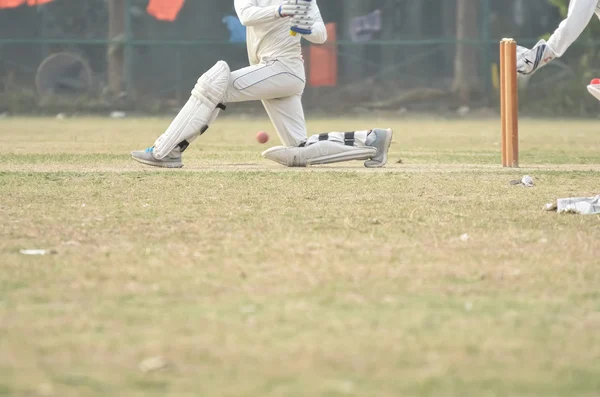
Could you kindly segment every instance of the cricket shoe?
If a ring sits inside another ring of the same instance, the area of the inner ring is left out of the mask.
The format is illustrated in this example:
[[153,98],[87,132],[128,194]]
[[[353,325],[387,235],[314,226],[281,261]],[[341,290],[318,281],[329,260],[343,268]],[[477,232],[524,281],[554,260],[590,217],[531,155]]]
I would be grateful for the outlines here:
[[370,146],[371,146],[377,149],[377,153],[374,157],[369,160],[365,161],[364,165],[368,168],[380,168],[386,165],[388,158],[388,152],[392,141],[393,135],[393,129],[374,129],[371,133],[375,134],[375,140]]
[[597,78],[592,80],[590,84],[588,85],[588,89],[589,93],[593,95],[596,99],[600,100],[600,79]]
[[142,151],[135,151],[131,152],[132,158],[140,163],[152,166],[166,168],[182,168],[183,164],[181,160],[181,156],[175,157],[168,156],[162,159],[156,159],[154,155],[154,147],[150,147]]

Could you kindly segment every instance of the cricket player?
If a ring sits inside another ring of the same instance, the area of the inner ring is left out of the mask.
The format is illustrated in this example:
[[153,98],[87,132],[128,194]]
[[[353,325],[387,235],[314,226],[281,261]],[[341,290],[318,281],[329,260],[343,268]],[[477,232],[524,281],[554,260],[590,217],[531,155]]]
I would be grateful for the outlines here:
[[531,50],[523,47],[518,47],[517,62],[517,72],[524,75],[531,75],[541,68],[549,63],[553,60],[562,56],[581,34],[587,26],[595,13],[600,19],[600,0],[571,0],[569,5],[568,16],[560,25],[547,42],[544,40],[539,41]]
[[147,165],[170,168],[183,167],[182,154],[193,141],[207,130],[227,103],[260,100],[272,122],[284,146],[274,147],[262,153],[263,157],[290,167],[302,167],[315,164],[325,164],[353,160],[365,160],[365,167],[383,167],[387,161],[387,153],[392,140],[392,129],[375,129],[362,131],[334,132],[307,137],[304,113],[301,101],[306,79],[300,41],[304,38],[313,43],[322,44],[327,40],[327,33],[316,0],[234,0],[235,9],[242,24],[247,27],[247,49],[251,66],[231,72],[227,62],[220,61],[199,78],[188,101],[164,133],[156,141],[152,147],[145,150],[132,152],[132,158]]

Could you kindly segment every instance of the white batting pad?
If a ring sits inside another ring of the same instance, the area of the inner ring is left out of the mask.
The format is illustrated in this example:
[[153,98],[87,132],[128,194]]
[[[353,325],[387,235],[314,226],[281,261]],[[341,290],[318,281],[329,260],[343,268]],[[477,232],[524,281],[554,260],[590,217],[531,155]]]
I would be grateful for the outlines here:
[[[331,132],[327,134],[316,134],[309,137],[306,143],[306,147],[312,145],[318,142],[322,139],[323,135],[327,135],[327,140],[333,142],[344,144],[346,144],[346,132]],[[357,131],[353,133],[353,145],[358,147],[367,145],[366,144],[367,137],[370,131],[368,130],[361,131]]]
[[190,141],[201,135],[216,118],[219,111],[217,107],[223,99],[228,88],[230,76],[230,69],[227,63],[223,61],[219,61],[216,65],[199,78],[197,83],[192,91],[191,96],[188,101],[173,121],[164,134],[159,137],[154,145],[154,156],[158,159],[162,159],[171,153],[178,145],[184,141]]
[[366,146],[362,147],[348,146],[337,142],[327,141],[319,141],[309,146],[301,147],[286,147],[280,146],[269,149],[262,153],[263,157],[288,167],[304,167],[308,165],[315,165],[335,163],[356,160],[367,160],[375,156],[378,152],[375,148]]

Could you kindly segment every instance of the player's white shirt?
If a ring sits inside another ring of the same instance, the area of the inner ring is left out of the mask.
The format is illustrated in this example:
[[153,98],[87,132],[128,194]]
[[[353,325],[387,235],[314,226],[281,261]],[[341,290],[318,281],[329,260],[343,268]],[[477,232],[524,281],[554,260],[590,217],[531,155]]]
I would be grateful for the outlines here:
[[600,19],[600,0],[570,0],[568,16],[560,25],[548,41],[548,45],[555,53],[557,57],[561,57],[582,33],[590,22],[595,13]]
[[312,0],[313,4],[313,13],[316,21],[311,35],[304,35],[290,36],[290,18],[280,18],[278,11],[282,0],[235,0],[234,3],[237,14],[242,24],[247,27],[247,47],[250,64],[255,65],[263,61],[277,59],[281,61],[302,59],[300,42],[302,37],[314,43],[321,44],[327,40],[327,33],[316,0]]

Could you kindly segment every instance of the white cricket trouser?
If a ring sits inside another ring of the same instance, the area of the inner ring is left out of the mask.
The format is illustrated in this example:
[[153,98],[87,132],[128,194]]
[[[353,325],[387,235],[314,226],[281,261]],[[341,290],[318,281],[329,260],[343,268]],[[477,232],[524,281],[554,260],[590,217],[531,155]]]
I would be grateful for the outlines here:
[[224,101],[226,103],[261,100],[283,144],[287,146],[298,146],[307,140],[307,134],[304,113],[301,99],[305,84],[305,74],[304,65],[302,59],[283,61],[277,60],[267,60],[256,65],[251,66],[232,72]]

